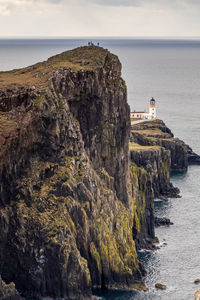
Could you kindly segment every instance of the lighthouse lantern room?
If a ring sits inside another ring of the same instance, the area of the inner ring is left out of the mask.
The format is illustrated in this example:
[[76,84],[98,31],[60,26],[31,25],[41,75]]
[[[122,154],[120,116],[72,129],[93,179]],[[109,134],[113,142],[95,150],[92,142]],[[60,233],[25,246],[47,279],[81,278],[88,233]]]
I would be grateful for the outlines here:
[[156,111],[155,100],[153,97],[150,101],[149,113],[151,117],[152,115],[152,119],[155,119],[156,117]]

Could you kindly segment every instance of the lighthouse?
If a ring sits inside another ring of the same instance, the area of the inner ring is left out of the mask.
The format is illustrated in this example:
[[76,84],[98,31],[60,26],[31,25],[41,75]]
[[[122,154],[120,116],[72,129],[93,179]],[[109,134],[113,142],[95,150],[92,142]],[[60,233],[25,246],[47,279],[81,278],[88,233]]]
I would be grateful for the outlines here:
[[142,111],[138,111],[134,110],[134,111],[130,113],[131,123],[132,125],[139,122],[150,121],[156,119],[157,115],[156,110],[156,106],[155,102],[156,102],[154,98],[153,98],[150,100],[149,111],[148,113],[146,110]]
[[151,117],[151,119],[156,119],[156,109],[155,100],[153,97],[150,101],[149,114]]

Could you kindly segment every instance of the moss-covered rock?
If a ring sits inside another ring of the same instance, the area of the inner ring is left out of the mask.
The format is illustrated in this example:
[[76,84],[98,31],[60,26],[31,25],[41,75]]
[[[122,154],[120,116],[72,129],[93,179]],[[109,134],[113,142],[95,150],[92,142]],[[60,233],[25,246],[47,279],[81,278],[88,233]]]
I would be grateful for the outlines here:
[[20,300],[21,298],[18,292],[15,288],[15,285],[12,281],[10,284],[6,284],[1,278],[0,276],[0,299],[3,300]]
[[149,122],[149,121],[138,124],[132,125],[131,132],[131,141],[139,144],[143,146],[159,146],[169,150],[171,159],[170,166],[170,171],[186,171],[189,164],[200,164],[200,156],[193,152],[191,148],[182,141],[177,138],[174,138],[174,136],[170,129],[165,125],[163,121],[157,119],[153,121]]
[[[129,288],[135,289],[136,285],[142,287],[141,270],[132,233],[134,214],[128,192],[129,166],[128,148],[130,123],[126,86],[121,77],[121,65],[117,57],[100,47],[83,47],[64,53],[45,62],[26,69],[0,74],[2,80],[7,79],[8,87],[15,83],[15,88],[5,89],[5,82],[1,80],[0,105],[1,110],[0,129],[0,138],[2,146],[0,152],[0,273],[6,282],[13,281],[21,294],[26,297],[50,297],[72,299],[88,298],[92,296],[92,287]],[[34,78],[32,86],[28,83]]]
[[[131,136],[129,145],[131,166],[131,175],[130,184],[132,185],[131,192],[132,198],[135,199],[135,207],[133,233],[134,239],[138,248],[144,247],[149,248],[153,247],[152,242],[155,238],[154,227],[154,199],[158,197],[177,197],[179,193],[178,189],[173,187],[170,181],[170,173],[172,164],[171,161],[173,156],[171,147],[164,147],[160,141],[170,139],[174,140],[174,145],[176,142],[172,136],[171,131],[166,127],[162,121],[157,120],[155,121],[142,123],[132,126],[131,131]],[[177,162],[179,164],[178,160],[175,158]],[[184,154],[183,157],[187,157]]]

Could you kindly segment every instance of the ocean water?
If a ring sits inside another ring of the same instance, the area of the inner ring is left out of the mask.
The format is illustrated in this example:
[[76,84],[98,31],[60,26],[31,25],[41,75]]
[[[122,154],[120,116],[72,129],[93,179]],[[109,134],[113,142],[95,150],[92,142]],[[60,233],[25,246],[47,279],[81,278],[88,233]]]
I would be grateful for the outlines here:
[[[100,45],[108,49],[119,56],[123,67],[122,74],[127,83],[128,93],[128,101],[132,110],[147,109],[151,97],[155,97],[159,117],[167,124],[177,137],[181,138],[192,147],[194,151],[200,154],[200,47],[200,40],[153,40],[137,39],[133,40],[121,39],[92,39],[95,43],[100,41]],[[180,173],[172,176],[172,183],[179,187],[183,197],[179,199],[171,199],[167,202],[155,202],[156,215],[170,218],[174,226],[157,228],[156,233],[160,241],[160,250],[141,252],[140,257],[149,273],[145,279],[149,292],[136,292],[108,291],[100,295],[107,300],[187,300],[192,299],[195,292],[199,287],[193,283],[196,278],[200,278],[200,181],[200,166],[191,166],[187,173]],[[7,70],[27,66],[46,59],[50,56],[77,46],[87,45],[88,39],[9,40],[0,40],[0,70]],[[157,291],[153,286],[158,282],[168,285],[166,291]]]

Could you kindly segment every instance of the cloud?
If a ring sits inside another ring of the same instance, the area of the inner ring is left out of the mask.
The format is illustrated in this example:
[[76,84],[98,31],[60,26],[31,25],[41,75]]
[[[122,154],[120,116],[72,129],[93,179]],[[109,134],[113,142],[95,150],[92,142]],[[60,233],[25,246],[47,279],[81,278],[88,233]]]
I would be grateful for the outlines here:
[[200,31],[199,10],[200,0],[0,0],[0,32],[0,36],[12,35],[43,36],[147,36],[200,35]]
[[195,6],[200,5],[200,0],[0,0],[0,15],[1,12],[6,14],[7,12],[12,10],[20,6],[25,8],[26,6],[35,5],[37,6],[46,5],[46,6],[51,5],[66,7],[69,5],[75,5],[73,6],[82,5],[92,6],[97,5],[101,6],[120,7],[154,7],[159,9],[164,7],[168,9],[176,7],[182,7],[189,6],[193,8]]
[[[174,8],[175,6],[178,7],[184,7],[185,5],[190,6],[196,5],[200,5],[200,1],[198,0],[74,0],[75,2],[77,1],[81,3],[86,3],[95,4],[103,6],[119,6],[124,7],[128,6],[132,7],[137,6],[146,6],[159,7]],[[65,2],[65,0],[60,0],[63,2]],[[50,1],[52,0],[48,0]],[[56,1],[58,0],[54,0]]]
[[139,0],[93,0],[95,1],[90,1],[92,2],[100,5],[109,6],[136,6],[141,5],[143,1]]
[[5,16],[6,16],[10,15],[11,11],[8,7],[9,6],[5,5],[0,4],[0,15]]
[[66,4],[67,6],[68,1],[58,0],[0,0],[0,15],[4,16],[8,16],[15,12],[20,13],[20,9],[22,14],[23,11],[31,10],[30,9],[34,11],[39,7],[44,9],[49,7],[50,6],[59,6],[62,2]]

